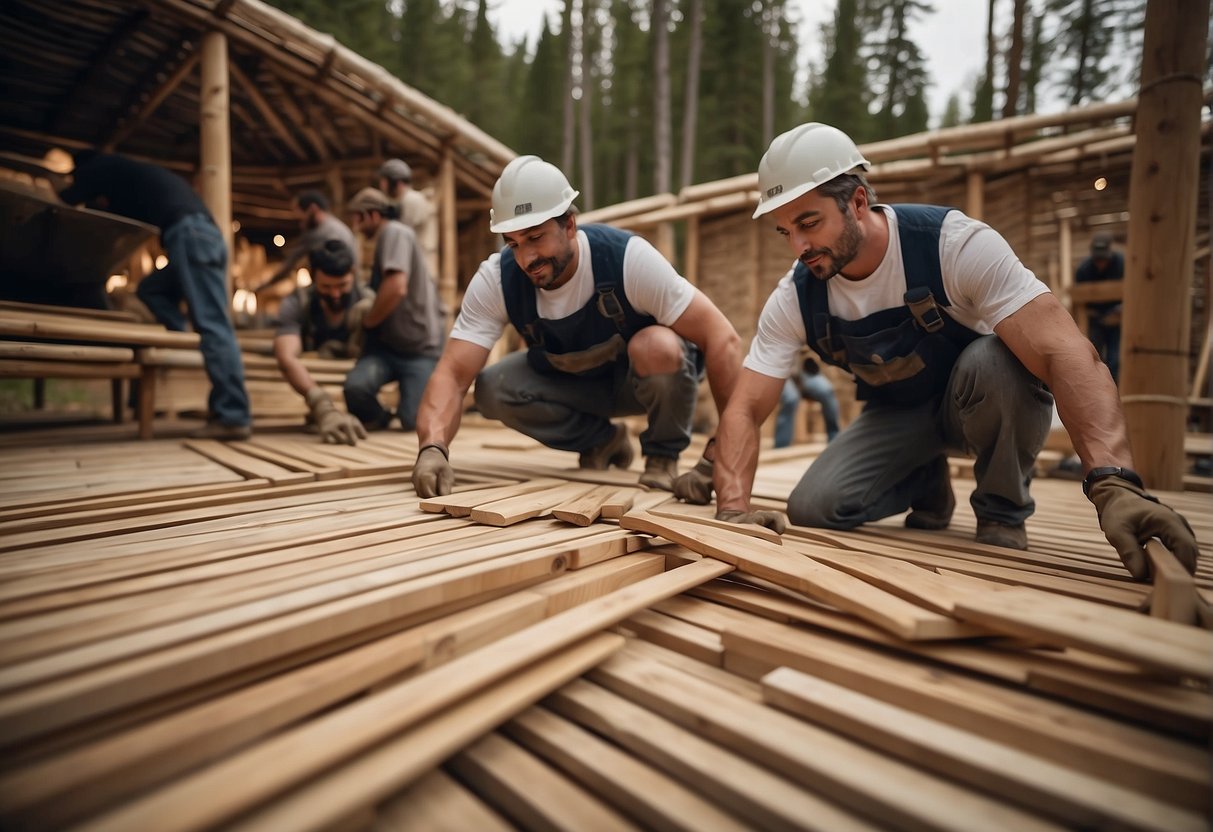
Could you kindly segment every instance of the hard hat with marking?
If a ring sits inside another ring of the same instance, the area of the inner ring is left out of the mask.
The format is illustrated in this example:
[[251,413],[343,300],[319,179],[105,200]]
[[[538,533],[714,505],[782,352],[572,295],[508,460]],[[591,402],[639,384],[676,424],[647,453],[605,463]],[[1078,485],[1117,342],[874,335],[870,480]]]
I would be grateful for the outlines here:
[[517,157],[507,165],[493,188],[490,215],[490,230],[494,233],[509,233],[536,226],[551,218],[562,216],[580,193],[573,189],[565,176],[558,168],[535,155]]
[[810,121],[776,137],[760,161],[759,170],[759,203],[753,215],[755,219],[788,203],[839,175],[859,169],[867,170],[870,165],[853,141],[843,132],[831,126]]

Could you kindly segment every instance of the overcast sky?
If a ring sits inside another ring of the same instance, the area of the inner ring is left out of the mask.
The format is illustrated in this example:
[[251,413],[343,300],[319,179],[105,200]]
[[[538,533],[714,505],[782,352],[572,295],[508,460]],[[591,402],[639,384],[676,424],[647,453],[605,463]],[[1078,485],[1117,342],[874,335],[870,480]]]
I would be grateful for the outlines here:
[[[932,85],[928,93],[933,122],[938,120],[950,95],[959,90],[965,107],[969,106],[974,81],[984,65],[986,4],[970,0],[934,0],[935,12],[911,29],[911,36],[927,56]],[[532,49],[540,28],[543,14],[549,14],[550,26],[558,29],[562,0],[490,0],[490,16],[500,36],[512,43],[525,34]],[[832,18],[836,4],[830,0],[789,0],[800,19],[801,63],[810,58],[819,63],[823,48],[820,29],[822,23]]]

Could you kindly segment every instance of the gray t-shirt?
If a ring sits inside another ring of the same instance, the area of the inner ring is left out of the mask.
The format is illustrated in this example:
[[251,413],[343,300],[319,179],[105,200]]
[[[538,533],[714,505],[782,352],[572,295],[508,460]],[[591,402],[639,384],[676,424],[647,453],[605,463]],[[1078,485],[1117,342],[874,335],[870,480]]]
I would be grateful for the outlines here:
[[354,258],[353,270],[357,275],[360,248],[351,229],[333,214],[325,214],[324,218],[313,228],[307,229],[296,239],[283,255],[283,263],[272,280],[276,280],[285,275],[298,265],[307,265],[307,255],[328,240],[338,240],[347,244],[353,252]]
[[370,286],[379,293],[384,274],[393,271],[404,271],[407,281],[406,295],[393,312],[377,327],[370,330],[370,344],[403,355],[439,356],[444,338],[444,323],[446,312],[439,298],[438,291],[413,230],[398,221],[387,220],[377,234]]

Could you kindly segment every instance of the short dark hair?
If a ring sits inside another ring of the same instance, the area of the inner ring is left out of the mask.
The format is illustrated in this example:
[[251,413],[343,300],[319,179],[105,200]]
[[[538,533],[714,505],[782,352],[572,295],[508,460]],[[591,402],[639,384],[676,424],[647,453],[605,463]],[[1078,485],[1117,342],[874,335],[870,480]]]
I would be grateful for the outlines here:
[[343,277],[351,272],[354,264],[354,251],[342,240],[331,239],[323,242],[309,253],[309,266],[314,276],[318,272],[328,276],[337,277]]
[[554,218],[558,225],[562,228],[567,228],[571,217],[578,215],[578,209],[574,206],[570,205],[568,209],[560,215]]
[[102,155],[96,148],[86,147],[75,150],[72,154],[74,164],[74,168],[78,169]]
[[802,368],[803,372],[811,376],[819,375],[820,371],[820,365],[811,357],[805,357],[802,363]]
[[300,209],[305,211],[313,205],[317,206],[321,211],[329,212],[329,203],[327,199],[320,191],[310,190],[301,193],[297,196],[295,202]]
[[817,187],[816,191],[821,195],[833,199],[838,206],[840,211],[845,212],[852,196],[860,188],[864,189],[867,195],[869,205],[874,204],[876,200],[876,193],[862,172],[842,174],[835,177]]

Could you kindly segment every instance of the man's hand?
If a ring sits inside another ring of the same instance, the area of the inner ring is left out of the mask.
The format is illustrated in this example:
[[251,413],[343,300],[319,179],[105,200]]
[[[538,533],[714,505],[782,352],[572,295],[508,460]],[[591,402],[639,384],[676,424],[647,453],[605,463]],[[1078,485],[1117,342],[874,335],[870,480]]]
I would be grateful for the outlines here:
[[714,463],[708,454],[714,450],[715,438],[708,443],[701,458],[693,468],[674,479],[672,489],[676,498],[685,502],[698,505],[706,505],[711,501],[713,492],[713,481]]
[[366,430],[356,416],[338,411],[327,393],[318,386],[309,390],[305,397],[313,419],[324,442],[330,444],[341,444],[356,445],[357,439],[367,439]]
[[350,334],[346,343],[346,358],[359,358],[365,345],[366,331],[364,324],[364,319],[374,304],[375,298],[371,297],[364,297],[352,305],[346,316],[346,323]]
[[449,463],[447,450],[437,445],[427,445],[420,450],[413,469],[412,482],[416,492],[422,499],[451,494],[455,479],[453,469]]
[[1142,545],[1152,537],[1158,537],[1188,571],[1194,573],[1199,549],[1192,530],[1185,518],[1131,482],[1116,476],[1110,476],[1096,481],[1089,489],[1089,498],[1096,507],[1100,525],[1107,539],[1116,550],[1127,569],[1136,580],[1145,581],[1150,579],[1149,560]]
[[779,534],[783,534],[787,526],[786,516],[782,512],[767,510],[753,510],[749,511],[733,510],[722,510],[717,512],[716,519],[720,521],[741,524],[753,524],[763,526],[772,530]]

